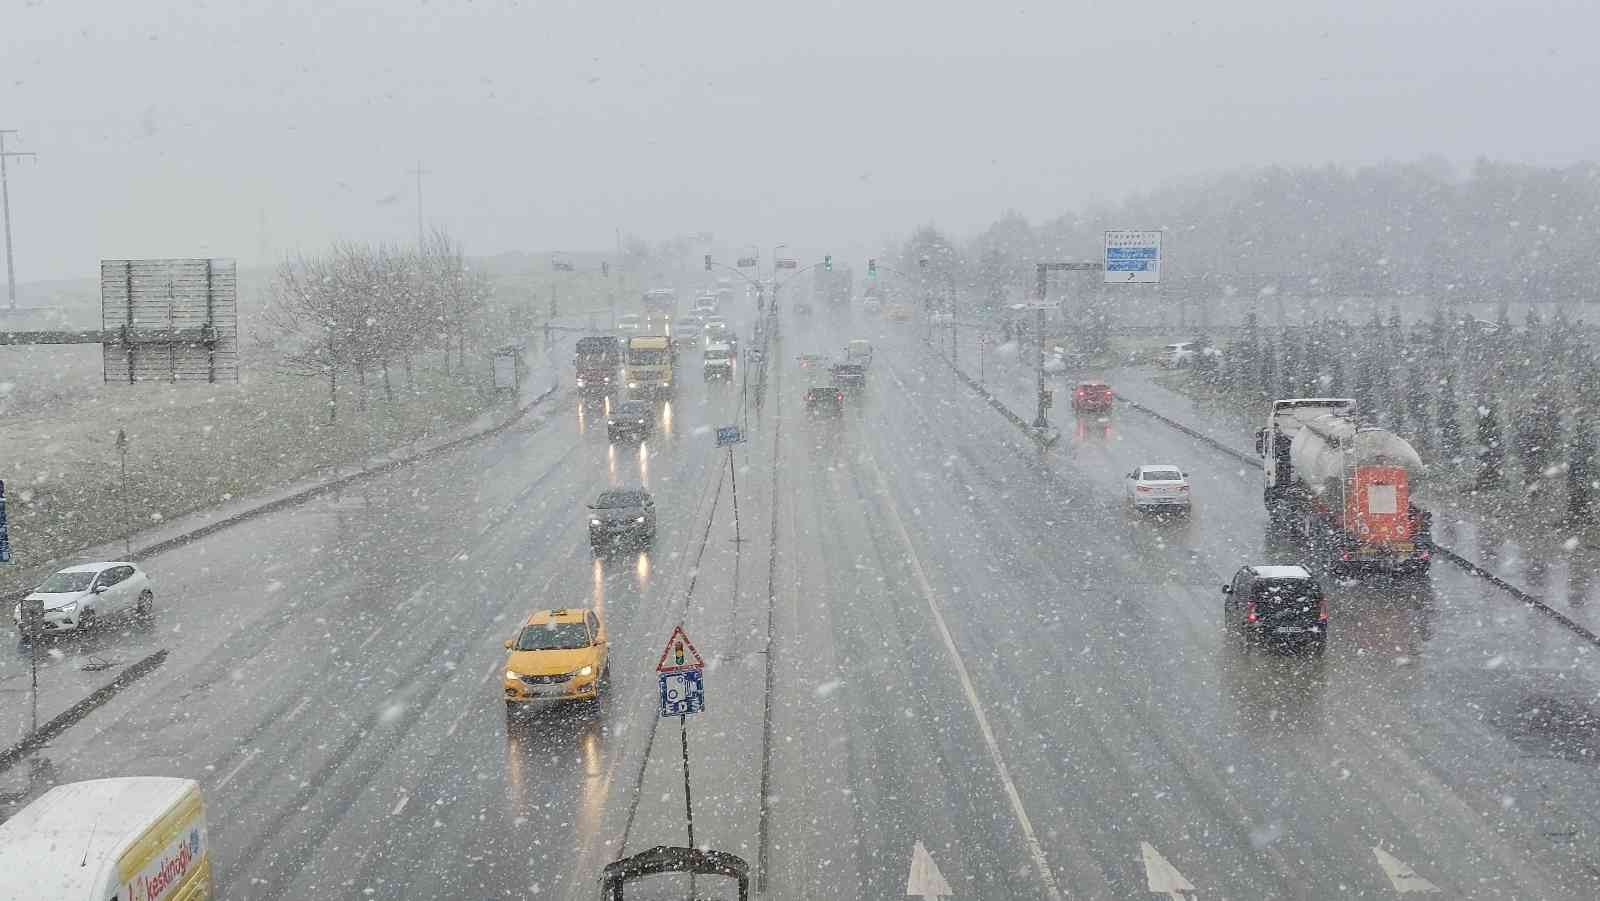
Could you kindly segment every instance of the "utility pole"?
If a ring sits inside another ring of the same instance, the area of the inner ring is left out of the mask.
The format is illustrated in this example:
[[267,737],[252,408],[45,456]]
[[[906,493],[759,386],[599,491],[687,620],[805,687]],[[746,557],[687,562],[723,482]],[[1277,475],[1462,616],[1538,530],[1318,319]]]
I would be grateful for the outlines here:
[[414,175],[417,181],[416,196],[418,231],[418,246],[419,254],[423,252],[425,234],[422,195],[422,180],[423,176],[432,172],[424,169],[421,161],[419,160],[416,168],[407,173]]
[[1034,337],[1036,346],[1037,410],[1033,427],[1041,432],[1048,427],[1047,410],[1052,399],[1046,387],[1043,365],[1048,286],[1048,273],[1052,271],[1103,271],[1106,264],[1099,262],[1041,262],[1036,264],[1036,301],[1033,306],[1036,312],[1036,333]]
[[6,160],[11,157],[37,159],[37,154],[30,152],[6,151],[4,145],[5,135],[18,133],[16,129],[0,129],[0,206],[3,206],[5,251],[8,274],[8,297],[10,311],[16,312],[16,300],[15,273],[9,204],[9,194],[6,170]]

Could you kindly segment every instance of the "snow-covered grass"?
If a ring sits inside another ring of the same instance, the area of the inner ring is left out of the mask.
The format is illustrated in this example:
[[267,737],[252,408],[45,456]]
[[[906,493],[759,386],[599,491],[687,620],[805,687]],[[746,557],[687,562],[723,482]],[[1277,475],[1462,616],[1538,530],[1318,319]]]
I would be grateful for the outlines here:
[[[357,410],[357,386],[341,379],[337,420],[329,422],[327,381],[284,374],[267,367],[245,370],[237,384],[100,384],[97,367],[86,374],[69,359],[59,369],[74,375],[49,404],[19,403],[6,417],[0,439],[13,553],[20,566],[0,570],[0,590],[23,588],[62,555],[119,537],[127,525],[137,530],[189,512],[239,498],[445,430],[478,414],[487,401],[481,392],[484,372],[475,373],[474,386],[444,376],[439,359],[415,362],[415,384],[408,388],[401,371],[392,372],[395,402],[386,402],[380,376],[369,376],[367,410]],[[126,520],[116,437],[119,428],[128,434]]]

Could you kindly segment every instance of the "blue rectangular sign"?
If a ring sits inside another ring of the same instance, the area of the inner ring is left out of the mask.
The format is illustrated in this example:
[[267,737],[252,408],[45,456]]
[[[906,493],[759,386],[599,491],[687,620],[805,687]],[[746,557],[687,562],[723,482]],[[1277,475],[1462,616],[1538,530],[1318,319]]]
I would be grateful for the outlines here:
[[0,563],[12,563],[9,542],[4,481],[0,479]]
[[1120,260],[1108,259],[1106,266],[1106,271],[1122,271],[1141,272],[1151,270],[1156,261],[1152,259],[1126,259]]
[[738,425],[731,425],[717,428],[717,447],[722,447],[740,443],[742,439]]
[[693,669],[659,675],[660,713],[661,718],[692,715],[704,711],[705,707],[703,675],[701,670]]
[[1153,246],[1129,246],[1127,247],[1107,247],[1105,252],[1107,261],[1144,259],[1153,260],[1158,258],[1158,249]]

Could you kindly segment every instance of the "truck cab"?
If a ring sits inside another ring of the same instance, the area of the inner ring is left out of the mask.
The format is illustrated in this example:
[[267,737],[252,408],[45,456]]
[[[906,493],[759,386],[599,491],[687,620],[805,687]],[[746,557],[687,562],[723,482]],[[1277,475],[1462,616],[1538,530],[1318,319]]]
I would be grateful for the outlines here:
[[627,393],[630,398],[670,397],[674,389],[674,368],[676,356],[671,345],[671,339],[663,335],[650,335],[631,338],[628,343],[626,367]]
[[620,339],[614,336],[591,336],[578,339],[574,361],[577,386],[586,397],[597,397],[611,395],[622,387],[623,352]]

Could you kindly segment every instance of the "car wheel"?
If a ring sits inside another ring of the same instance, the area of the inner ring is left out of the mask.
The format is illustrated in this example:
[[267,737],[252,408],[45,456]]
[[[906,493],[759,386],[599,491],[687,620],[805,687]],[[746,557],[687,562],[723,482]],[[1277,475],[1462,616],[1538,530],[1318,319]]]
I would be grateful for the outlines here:
[[135,615],[139,617],[146,617],[150,616],[153,610],[153,592],[145,590],[138,597],[135,608]]
[[86,608],[81,613],[79,619],[77,628],[79,632],[88,632],[93,629],[97,621],[96,612],[91,608]]

